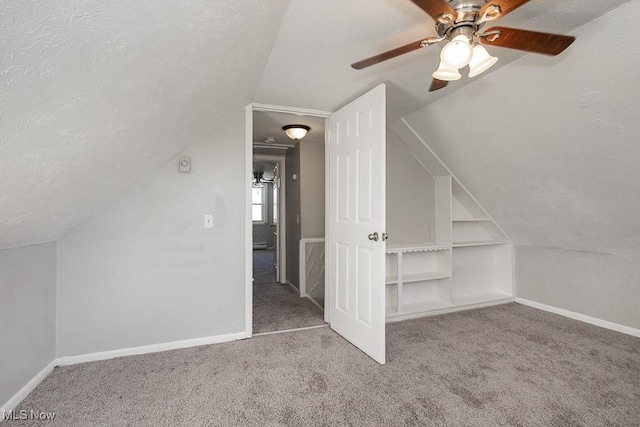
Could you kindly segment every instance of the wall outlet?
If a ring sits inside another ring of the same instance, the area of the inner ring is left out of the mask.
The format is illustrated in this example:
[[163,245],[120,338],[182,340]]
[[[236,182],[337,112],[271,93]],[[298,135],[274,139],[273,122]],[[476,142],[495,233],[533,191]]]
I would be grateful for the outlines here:
[[204,228],[213,228],[213,215],[204,215]]

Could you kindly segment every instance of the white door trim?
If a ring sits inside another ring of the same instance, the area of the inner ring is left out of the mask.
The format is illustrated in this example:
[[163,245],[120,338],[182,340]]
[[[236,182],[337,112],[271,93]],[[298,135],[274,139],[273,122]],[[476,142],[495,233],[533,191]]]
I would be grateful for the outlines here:
[[[252,242],[253,226],[251,212],[251,186],[253,166],[253,111],[290,113],[325,118],[325,153],[328,149],[327,139],[330,134],[330,121],[331,113],[325,111],[275,105],[252,103],[245,108],[245,214],[245,336],[250,339],[253,335],[252,331],[253,311],[253,275],[252,266],[253,246]],[[325,217],[328,218],[329,206],[329,194],[325,191]],[[328,301],[328,286],[325,285],[325,301]],[[283,173],[281,180],[284,189],[284,161],[282,161]],[[328,162],[325,160],[325,174],[328,174]],[[325,309],[325,321],[329,322],[327,311]],[[325,236],[330,231],[325,225]],[[329,186],[325,183],[325,189],[328,190]],[[329,255],[325,252],[325,261]],[[325,268],[325,279],[328,273]],[[286,231],[281,234],[286,237]]]

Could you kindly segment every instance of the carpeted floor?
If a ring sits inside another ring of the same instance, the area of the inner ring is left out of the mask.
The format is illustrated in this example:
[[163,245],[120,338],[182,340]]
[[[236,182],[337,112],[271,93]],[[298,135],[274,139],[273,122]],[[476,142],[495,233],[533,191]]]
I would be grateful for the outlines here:
[[254,284],[271,283],[277,282],[275,265],[276,257],[276,250],[253,250],[253,274]]
[[[635,338],[515,304],[390,324],[387,328],[387,365],[379,366],[327,327],[259,337],[248,340],[58,368],[20,404],[17,410],[57,411],[57,419],[46,426],[116,425],[157,426],[182,425],[337,425],[388,426],[404,425],[497,426],[632,426],[640,424],[640,339]],[[6,425],[28,425],[21,421]]]
[[272,283],[268,284],[258,284],[253,286],[253,334],[301,328],[325,324],[323,311],[306,298],[300,298],[288,284]]

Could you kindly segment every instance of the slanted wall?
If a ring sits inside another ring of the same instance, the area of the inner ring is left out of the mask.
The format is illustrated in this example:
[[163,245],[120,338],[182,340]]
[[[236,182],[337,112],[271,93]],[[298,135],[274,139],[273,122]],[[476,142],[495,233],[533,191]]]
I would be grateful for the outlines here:
[[[566,52],[555,58],[531,54],[406,117],[407,121],[479,201],[516,244],[517,295],[550,305],[636,328],[640,328],[640,309],[631,301],[640,301],[639,272],[640,258],[640,179],[639,108],[640,84],[636,76],[640,63],[640,45],[627,43],[624,50],[610,48],[621,40],[640,38],[640,29],[631,17],[640,15],[640,1],[635,0],[575,32],[577,40]],[[597,275],[589,273],[597,265]]]

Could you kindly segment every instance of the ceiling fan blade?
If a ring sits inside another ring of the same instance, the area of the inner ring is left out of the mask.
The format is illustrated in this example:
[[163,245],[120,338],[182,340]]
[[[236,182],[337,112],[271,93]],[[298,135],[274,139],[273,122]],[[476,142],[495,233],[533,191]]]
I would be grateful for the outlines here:
[[495,7],[499,7],[499,12],[496,16],[491,12],[487,20],[491,20],[496,19],[505,15],[519,7],[525,4],[531,0],[490,0],[479,10],[479,16],[483,16],[489,10],[496,10]]
[[554,56],[559,54],[567,48],[576,38],[572,36],[561,35],[502,27],[493,27],[480,36],[482,43],[489,45],[502,47],[543,54]]
[[432,92],[443,88],[447,86],[448,82],[433,78],[431,84],[429,88],[429,92]]
[[435,39],[432,37],[427,37],[427,38],[419,40],[397,48],[388,51],[352,64],[352,68],[359,70],[384,61],[401,55],[407,53],[411,52],[420,48],[428,46],[434,42],[426,42],[430,39]]
[[414,3],[428,14],[437,22],[439,21],[445,24],[453,23],[457,17],[457,13],[455,9],[450,6],[447,1],[443,0],[410,0]]

